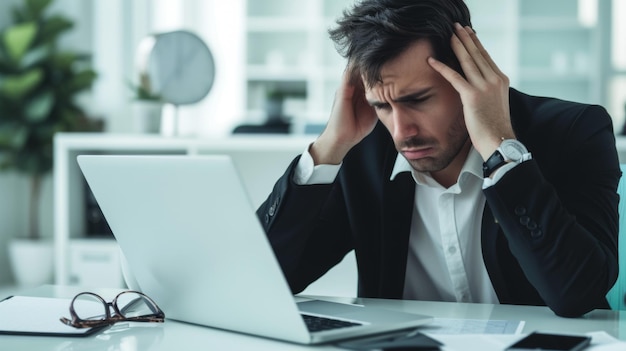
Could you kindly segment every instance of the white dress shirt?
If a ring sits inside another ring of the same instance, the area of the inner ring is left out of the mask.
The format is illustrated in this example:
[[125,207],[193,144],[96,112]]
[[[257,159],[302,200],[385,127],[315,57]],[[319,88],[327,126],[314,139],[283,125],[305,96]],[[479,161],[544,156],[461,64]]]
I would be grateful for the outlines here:
[[415,171],[404,157],[398,156],[391,176],[392,180],[399,172],[411,172],[416,184],[415,206],[413,212],[408,254],[403,298],[419,300],[499,303],[483,261],[481,243],[481,228],[485,199],[482,189],[484,182],[482,167],[483,160],[476,150],[472,148],[459,175],[456,184],[446,189],[434,180],[428,172],[424,173]]
[[[499,303],[498,299],[485,267],[482,255],[481,240],[481,228],[485,199],[482,189],[495,184],[505,173],[517,164],[509,163],[496,170],[493,178],[483,178],[482,171],[483,160],[475,148],[471,149],[456,184],[447,189],[443,187],[432,178],[428,172],[424,173],[415,171],[402,155],[398,155],[391,176],[392,181],[399,172],[411,172],[416,183],[415,206],[413,212],[403,298],[420,300],[486,303]],[[342,165],[315,165],[307,147],[294,172],[294,183],[301,185],[326,184],[333,182]]]

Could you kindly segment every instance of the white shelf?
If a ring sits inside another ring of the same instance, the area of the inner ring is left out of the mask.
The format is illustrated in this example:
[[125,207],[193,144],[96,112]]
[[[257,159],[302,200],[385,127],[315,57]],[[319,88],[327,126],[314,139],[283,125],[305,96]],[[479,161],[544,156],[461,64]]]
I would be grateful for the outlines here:
[[531,67],[520,69],[520,80],[525,81],[541,81],[564,82],[581,81],[586,82],[596,79],[588,73],[574,72],[570,71],[558,72],[551,68]]
[[283,66],[261,65],[248,65],[247,72],[247,79],[250,81],[258,81],[262,80],[273,81],[305,81],[309,79],[311,75],[311,69],[307,69],[304,65],[292,66]]
[[295,17],[287,18],[278,16],[268,17],[249,17],[247,20],[247,32],[288,32],[292,33],[301,31],[306,32],[313,30],[318,27],[316,22],[312,22],[305,17]]
[[568,31],[568,32],[575,31],[587,32],[593,30],[582,25],[577,19],[554,16],[556,17],[546,16],[534,16],[520,19],[520,29],[527,31]]

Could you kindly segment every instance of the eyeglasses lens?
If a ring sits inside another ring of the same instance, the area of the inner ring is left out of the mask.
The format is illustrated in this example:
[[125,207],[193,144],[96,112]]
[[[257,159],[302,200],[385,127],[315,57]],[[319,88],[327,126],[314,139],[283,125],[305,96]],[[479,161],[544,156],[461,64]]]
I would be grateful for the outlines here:
[[138,317],[150,315],[157,313],[158,311],[154,308],[152,303],[144,296],[135,292],[125,292],[117,297],[117,306],[122,314],[123,317],[128,318]]
[[73,306],[77,316],[83,320],[102,320],[106,319],[106,313],[107,305],[95,296],[91,294],[80,294],[75,300]]

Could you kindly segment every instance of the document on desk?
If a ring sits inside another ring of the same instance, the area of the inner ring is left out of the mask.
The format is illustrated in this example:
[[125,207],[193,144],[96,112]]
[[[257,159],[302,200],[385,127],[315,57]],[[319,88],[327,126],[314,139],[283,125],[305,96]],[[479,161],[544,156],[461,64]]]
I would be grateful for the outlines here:
[[433,322],[421,327],[421,331],[427,334],[507,334],[520,334],[522,331],[525,324],[525,321],[505,320],[490,320],[468,319],[459,319],[435,318]]
[[[70,317],[69,308],[72,299],[19,296],[13,296],[0,301],[0,334],[27,335],[54,336],[83,336],[88,335],[103,328],[75,328],[64,324],[60,321],[60,317]],[[100,305],[100,314],[102,309]]]

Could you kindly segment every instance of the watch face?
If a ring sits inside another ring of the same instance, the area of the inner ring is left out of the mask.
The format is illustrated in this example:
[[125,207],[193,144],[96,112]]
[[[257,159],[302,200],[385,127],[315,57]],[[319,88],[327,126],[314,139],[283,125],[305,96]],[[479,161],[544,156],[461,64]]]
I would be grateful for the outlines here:
[[150,83],[150,88],[153,93],[160,95],[163,101],[178,105],[195,103],[203,99],[208,93],[213,85],[215,70],[213,57],[207,45],[196,35],[188,31],[181,30],[154,35],[154,42],[148,55],[145,69]]
[[501,143],[500,148],[504,156],[507,160],[516,161],[521,160],[523,154],[527,153],[525,146],[518,141],[510,139],[512,140],[505,140]]

